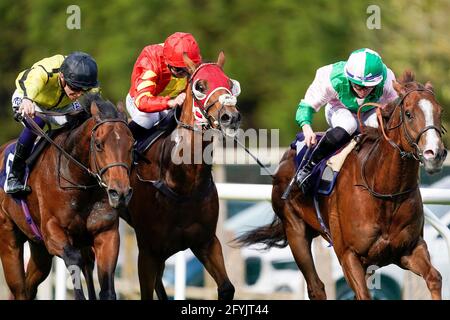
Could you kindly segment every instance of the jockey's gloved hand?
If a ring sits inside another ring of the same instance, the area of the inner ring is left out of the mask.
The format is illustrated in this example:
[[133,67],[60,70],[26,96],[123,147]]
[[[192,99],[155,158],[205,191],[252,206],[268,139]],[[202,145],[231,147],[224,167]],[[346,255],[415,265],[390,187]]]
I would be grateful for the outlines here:
[[316,135],[309,124],[305,124],[302,126],[302,130],[305,138],[304,139],[305,142],[308,148],[309,148],[313,145],[315,145],[317,141],[316,139]]
[[175,107],[183,105],[184,102],[186,97],[186,93],[182,92],[184,93],[181,93],[175,98],[168,101],[168,106],[171,108],[175,108]]
[[29,99],[23,99],[19,108],[18,112],[22,117],[25,115],[27,115],[33,118],[35,114],[35,106],[34,102]]

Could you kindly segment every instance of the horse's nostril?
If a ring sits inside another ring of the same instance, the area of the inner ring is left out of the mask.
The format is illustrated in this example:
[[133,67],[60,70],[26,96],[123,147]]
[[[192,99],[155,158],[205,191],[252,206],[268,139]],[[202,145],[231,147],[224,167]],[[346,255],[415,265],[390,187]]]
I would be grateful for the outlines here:
[[231,118],[228,114],[223,114],[220,119],[222,123],[223,122],[229,122]]
[[431,159],[435,157],[435,153],[431,150],[429,149],[430,150],[426,150],[423,152],[423,156],[426,160]]
[[109,189],[108,192],[108,194],[111,199],[118,200],[120,198],[119,194],[116,190],[112,189]]

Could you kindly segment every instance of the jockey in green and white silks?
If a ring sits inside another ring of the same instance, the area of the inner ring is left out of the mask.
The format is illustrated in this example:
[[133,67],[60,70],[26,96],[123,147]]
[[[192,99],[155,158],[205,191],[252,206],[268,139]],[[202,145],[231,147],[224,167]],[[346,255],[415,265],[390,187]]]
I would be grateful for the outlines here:
[[[319,111],[321,107],[325,105],[326,120],[330,127],[312,154],[311,159],[297,175],[297,182],[305,193],[309,188],[307,181],[314,166],[327,155],[335,151],[349,141],[351,136],[358,128],[357,113],[358,107],[367,102],[388,103],[397,98],[397,93],[392,86],[392,82],[395,78],[394,74],[383,62],[379,54],[370,49],[364,48],[352,52],[348,60],[334,63],[318,69],[314,80],[308,89],[304,97],[299,103],[295,119],[304,132],[306,146],[310,147],[316,143],[316,136],[311,126],[314,113]],[[366,126],[378,127],[375,109],[369,106],[362,109],[362,120]]]

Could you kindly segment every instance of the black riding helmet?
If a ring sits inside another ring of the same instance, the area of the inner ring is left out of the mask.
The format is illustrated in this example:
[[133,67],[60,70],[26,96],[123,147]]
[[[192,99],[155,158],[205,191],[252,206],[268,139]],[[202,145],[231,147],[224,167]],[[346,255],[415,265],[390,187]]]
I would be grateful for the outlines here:
[[81,52],[73,52],[65,58],[60,68],[60,72],[64,75],[64,79],[69,86],[73,88],[78,88],[84,90],[88,90],[94,88],[98,86],[98,82],[97,78],[98,70],[97,65],[94,59],[88,54]]

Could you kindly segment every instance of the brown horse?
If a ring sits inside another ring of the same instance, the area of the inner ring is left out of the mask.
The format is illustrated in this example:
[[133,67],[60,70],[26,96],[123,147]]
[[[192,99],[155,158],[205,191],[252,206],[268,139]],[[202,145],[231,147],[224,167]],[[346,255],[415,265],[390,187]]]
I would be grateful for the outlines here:
[[[131,198],[129,171],[131,164],[131,152],[134,140],[127,126],[125,114],[118,111],[112,103],[103,100],[98,96],[90,96],[88,102],[92,116],[75,129],[62,131],[53,141],[61,147],[74,159],[70,159],[53,146],[47,147],[38,158],[35,168],[31,173],[28,182],[32,189],[32,193],[25,197],[32,217],[42,236],[41,241],[35,239],[36,234],[27,222],[20,206],[14,199],[0,189],[0,254],[7,283],[15,299],[33,299],[37,292],[37,287],[49,275],[53,255],[61,257],[70,271],[74,285],[74,294],[76,299],[85,299],[80,280],[80,269],[92,284],[92,266],[85,263],[92,260],[94,253],[97,260],[98,274],[101,288],[100,299],[115,299],[114,282],[114,274],[119,248],[119,239],[118,226],[120,209],[125,207]],[[23,255],[23,243],[28,240],[30,245],[31,256],[25,273]],[[89,298],[95,298],[94,287],[89,285]],[[7,144],[0,149],[0,157],[3,159]]]
[[[224,73],[222,69],[225,57],[220,52],[217,63],[205,63],[197,66],[185,55],[185,61],[191,76],[186,91],[186,98],[182,108],[177,127],[173,133],[160,138],[144,154],[146,161],[141,161],[132,171],[131,178],[134,194],[129,206],[131,220],[127,219],[136,232],[139,251],[138,266],[141,295],[142,299],[152,299],[155,286],[159,298],[167,298],[161,281],[166,259],[178,251],[190,248],[203,264],[218,285],[218,299],[232,299],[234,295],[234,288],[227,276],[220,242],[215,235],[219,208],[217,191],[212,177],[211,166],[203,157],[203,151],[212,143],[203,139],[209,127],[229,132],[238,130],[240,120],[240,115],[236,108],[236,98],[231,94],[233,83]],[[177,156],[188,157],[187,161],[176,161]]]
[[[441,139],[441,107],[436,100],[430,83],[422,85],[414,81],[412,73],[406,71],[400,83],[395,82],[394,87],[400,97],[382,109],[383,127],[387,128],[386,139],[379,129],[367,129],[366,141],[350,153],[341,170],[334,190],[330,196],[319,197],[320,211],[329,230],[336,254],[343,269],[346,280],[355,293],[357,299],[371,299],[365,278],[367,269],[370,265],[383,266],[393,263],[422,276],[425,280],[433,299],[441,299],[441,275],[431,264],[427,246],[423,239],[424,218],[422,201],[418,184],[419,164],[423,162],[426,172],[431,173],[439,171],[447,154]],[[290,246],[296,261],[305,278],[310,299],[325,299],[326,295],[323,284],[317,275],[311,252],[311,240],[319,234],[329,240],[318,220],[312,198],[302,195],[297,186],[285,202],[281,197],[295,171],[295,150],[288,150],[283,156],[273,181],[272,202],[276,215],[272,224],[249,232],[238,238],[241,244],[264,243],[269,246]]]

